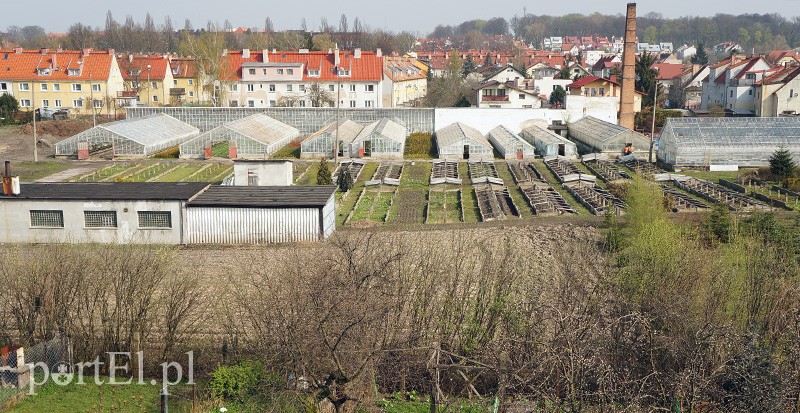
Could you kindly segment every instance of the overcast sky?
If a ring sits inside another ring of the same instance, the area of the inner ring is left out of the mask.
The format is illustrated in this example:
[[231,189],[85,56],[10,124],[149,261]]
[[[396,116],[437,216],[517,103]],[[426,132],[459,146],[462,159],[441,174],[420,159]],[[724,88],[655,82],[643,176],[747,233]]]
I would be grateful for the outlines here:
[[[11,25],[19,26],[38,25],[51,32],[65,32],[71,24],[78,22],[95,27],[103,27],[106,13],[110,8],[115,19],[122,23],[127,15],[132,15],[135,21],[143,23],[146,12],[150,13],[157,25],[162,24],[167,14],[171,17],[175,28],[183,28],[185,19],[189,18],[195,28],[205,27],[207,21],[212,20],[222,24],[227,18],[233,26],[263,27],[265,18],[269,16],[277,30],[300,28],[301,18],[306,17],[309,29],[318,29],[321,17],[325,17],[330,25],[337,27],[342,13],[346,14],[351,25],[356,16],[369,27],[397,31],[407,30],[427,34],[438,24],[455,25],[463,21],[480,18],[503,17],[509,19],[515,15],[522,15],[524,6],[529,14],[563,15],[569,13],[590,14],[595,11],[605,14],[624,14],[627,2],[602,0],[538,1],[509,0],[502,2],[506,7],[499,7],[485,0],[353,0],[343,1],[321,0],[279,1],[161,0],[115,1],[99,0],[81,0],[73,3],[49,0],[29,1],[8,0],[4,2],[3,11],[0,15],[0,31]],[[667,17],[677,17],[690,15],[709,16],[719,13],[741,14],[748,13],[779,13],[788,17],[800,15],[800,0],[760,0],[756,2],[741,0],[720,1],[716,0],[684,0],[658,1],[638,1],[638,13],[658,12]]]

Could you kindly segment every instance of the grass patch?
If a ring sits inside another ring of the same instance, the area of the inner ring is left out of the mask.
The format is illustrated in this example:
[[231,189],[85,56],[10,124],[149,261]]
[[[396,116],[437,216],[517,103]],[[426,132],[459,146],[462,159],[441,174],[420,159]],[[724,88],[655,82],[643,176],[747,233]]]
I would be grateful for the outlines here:
[[433,159],[436,157],[436,153],[434,141],[432,134],[428,133],[417,132],[409,135],[406,141],[404,151],[404,158],[409,159]]
[[[317,185],[317,174],[319,170],[319,161],[316,162],[310,162],[310,165],[302,176],[296,181],[296,185]],[[331,163],[329,161],[329,168],[331,167]]]
[[212,157],[218,157],[229,158],[229,142],[227,141],[217,143],[212,146]]
[[299,141],[295,143],[294,141],[287,145],[272,154],[271,158],[291,158],[300,159],[301,153],[301,149]]
[[337,225],[344,225],[344,222],[348,215],[353,209],[361,193],[365,189],[362,187],[352,189],[345,194],[342,199],[337,210]]
[[361,196],[348,222],[361,221],[367,219],[370,215],[370,209],[375,198],[378,193],[371,191],[366,191]]
[[741,169],[738,171],[730,171],[714,172],[702,170],[693,170],[685,169],[677,173],[717,183],[719,179],[724,179],[729,181],[736,182],[741,175],[757,170],[758,169]]
[[401,188],[418,187],[428,187],[430,183],[430,176],[433,164],[430,162],[415,162],[413,165],[409,163],[404,166],[404,170],[401,179]]
[[98,182],[107,180],[112,177],[122,173],[127,169],[136,168],[140,165],[124,162],[122,163],[116,163],[99,169],[90,174],[70,179],[70,182]]
[[218,183],[220,182],[233,173],[233,165],[215,163],[199,172],[195,175],[188,178],[184,181],[191,182],[207,182]]
[[189,177],[189,176],[203,167],[203,164],[186,164],[166,174],[155,180],[155,182],[180,182],[184,180]]
[[135,182],[144,182],[154,178],[162,173],[163,173],[173,167],[174,167],[174,164],[166,163],[155,163],[148,166],[144,169],[134,173],[117,178],[118,181]]
[[377,170],[379,163],[375,162],[368,162],[363,166],[355,183],[357,185],[363,186],[363,183],[368,180],[370,180]]
[[459,189],[453,190],[449,188],[442,188],[442,190],[430,190],[429,195],[427,214],[428,216],[427,223],[448,223],[461,222],[461,206],[459,193]]
[[154,158],[164,159],[173,158],[179,158],[180,150],[179,146],[173,146],[175,147],[168,148],[162,151],[156,153],[151,156]]
[[71,163],[65,162],[45,161],[39,162],[23,161],[25,162],[12,162],[11,166],[12,174],[19,176],[21,182],[29,182],[37,180],[68,169],[71,165]]

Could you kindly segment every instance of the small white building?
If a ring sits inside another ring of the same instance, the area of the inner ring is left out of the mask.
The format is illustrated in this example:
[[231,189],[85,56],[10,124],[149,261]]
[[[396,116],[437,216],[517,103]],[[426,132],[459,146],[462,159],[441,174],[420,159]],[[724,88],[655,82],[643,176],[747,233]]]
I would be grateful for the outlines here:
[[540,156],[562,156],[572,158],[577,156],[578,152],[575,143],[561,136],[541,127],[532,125],[525,128],[520,132],[520,136],[526,141],[535,147],[536,154]]
[[238,160],[234,162],[233,185],[240,186],[288,186],[293,184],[293,162],[290,160],[282,160],[275,159],[271,160]]
[[503,159],[516,159],[533,158],[535,155],[534,147],[519,136],[504,126],[500,125],[493,129],[487,134],[487,138],[492,144]]
[[350,153],[356,155],[350,157],[369,157],[379,159],[402,159],[405,147],[405,143],[408,133],[406,127],[397,122],[391,120],[387,118],[383,118],[364,127],[350,145]]
[[493,151],[490,143],[478,130],[459,122],[457,122],[436,131],[435,136],[439,158],[446,159],[493,159]]
[[352,156],[350,149],[351,143],[359,135],[365,126],[344,117],[337,122],[327,125],[301,142],[301,158],[319,158],[323,157],[330,158],[334,158],[334,141],[338,140],[338,150],[340,155],[349,157]]

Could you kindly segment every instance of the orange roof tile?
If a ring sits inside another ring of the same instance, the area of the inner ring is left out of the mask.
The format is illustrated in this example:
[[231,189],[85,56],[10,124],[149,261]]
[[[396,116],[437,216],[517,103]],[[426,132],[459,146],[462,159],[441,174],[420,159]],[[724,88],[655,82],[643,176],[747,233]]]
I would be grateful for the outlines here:
[[[32,80],[43,81],[66,80],[108,80],[114,56],[113,49],[108,51],[76,50],[23,50],[18,48],[11,50],[0,50],[0,79],[9,80]],[[50,69],[48,75],[37,75],[37,69]],[[74,75],[68,74],[68,69],[77,69],[78,73]]]
[[196,62],[194,58],[173,58],[170,62],[170,66],[172,71],[175,78],[193,78],[197,77],[197,69]]
[[426,78],[426,74],[414,63],[414,59],[395,57],[384,57],[383,72],[386,77],[394,81],[400,81],[420,79]]
[[[128,80],[135,79],[135,80],[147,78],[157,81],[166,79],[167,69],[169,65],[169,57],[160,55],[125,55],[123,54],[118,56],[118,61],[123,79]],[[148,71],[148,65],[151,70]]]
[[683,72],[683,64],[659,63],[655,63],[650,67],[658,70],[657,79],[662,80],[669,80],[680,76]]
[[[335,72],[335,62],[334,53],[314,51],[303,53],[296,51],[278,51],[274,53],[268,53],[268,61],[272,63],[303,63],[305,68],[303,75],[303,81],[335,81],[340,80],[363,81],[380,81],[383,77],[383,56],[379,56],[374,52],[361,52],[361,57],[356,58],[352,52],[339,50],[340,60],[339,67],[350,71],[350,77],[338,77]],[[264,63],[263,52],[257,51],[250,51],[250,58],[244,58],[241,50],[227,53],[227,73],[221,74],[221,78],[227,80],[237,80],[242,78],[242,64],[247,63]],[[308,68],[321,71],[319,77],[307,77]]]

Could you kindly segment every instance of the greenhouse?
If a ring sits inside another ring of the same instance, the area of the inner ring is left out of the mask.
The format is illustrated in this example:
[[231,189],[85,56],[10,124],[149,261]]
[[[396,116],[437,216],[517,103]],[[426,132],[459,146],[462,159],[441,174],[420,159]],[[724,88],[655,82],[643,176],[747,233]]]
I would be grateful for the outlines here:
[[368,157],[390,159],[402,159],[404,150],[405,143],[408,133],[406,127],[397,122],[391,120],[387,118],[383,118],[366,126],[353,141],[350,147],[350,153],[359,157]]
[[229,155],[235,153],[235,158],[246,159],[253,159],[264,158],[285,146],[300,135],[299,130],[260,112],[241,119],[230,121],[180,145],[180,157],[185,158],[203,158],[206,150],[217,145],[229,145],[236,148],[235,151],[228,151]]
[[514,159],[533,158],[535,154],[534,146],[527,142],[504,126],[500,125],[491,130],[486,137],[498,152],[503,159]]
[[[301,158],[317,158],[324,157],[333,158],[333,143],[337,136],[339,141],[339,153],[345,155],[344,150],[346,146],[349,153],[349,146],[364,128],[364,126],[349,119],[345,118],[336,122],[329,124],[302,141],[301,146]],[[351,154],[347,153],[348,157]]]
[[733,165],[741,167],[759,167],[769,165],[769,159],[775,151],[784,148],[791,152],[796,162],[800,162],[800,118],[794,117],[762,118],[743,118],[668,118],[661,135],[657,154],[659,160],[671,165],[688,166]]
[[621,155],[625,153],[626,149],[641,152],[648,152],[650,143],[648,138],[636,132],[615,124],[603,121],[590,116],[586,116],[577,121],[573,122],[568,125],[569,136],[577,143],[581,151],[590,152],[600,152]]
[[71,137],[56,143],[56,156],[69,156],[77,154],[79,143],[88,143],[89,153],[111,147],[115,156],[132,157],[144,157],[178,145],[200,134],[200,130],[168,115],[161,113],[141,118],[129,119],[101,124]]
[[457,122],[436,131],[435,137],[439,158],[446,159],[493,159],[493,154],[492,147],[488,140],[477,130],[459,122]]
[[543,156],[560,156],[573,157],[577,156],[578,151],[575,143],[551,131],[534,125],[522,129],[520,135],[523,139],[534,146],[538,155]]

